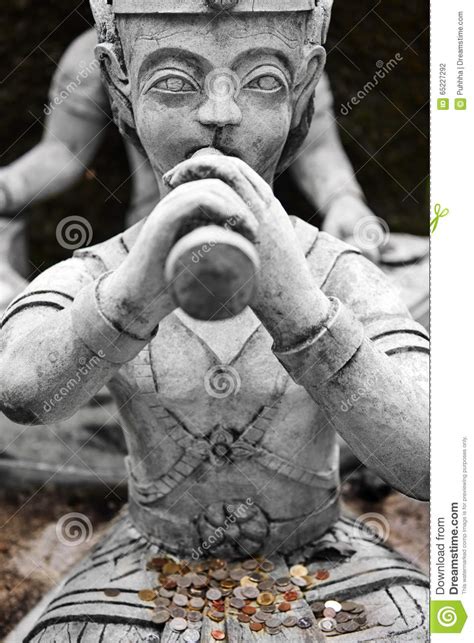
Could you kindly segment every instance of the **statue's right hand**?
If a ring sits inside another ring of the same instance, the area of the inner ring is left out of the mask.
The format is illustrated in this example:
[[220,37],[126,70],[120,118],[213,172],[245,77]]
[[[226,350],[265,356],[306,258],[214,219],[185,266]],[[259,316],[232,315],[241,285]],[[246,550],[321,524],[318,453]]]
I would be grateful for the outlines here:
[[136,320],[135,331],[139,334],[141,329],[155,327],[161,319],[171,312],[176,306],[171,297],[165,278],[165,264],[170,251],[180,235],[199,225],[215,224],[229,227],[243,233],[252,241],[256,238],[258,230],[257,220],[244,201],[231,187],[219,179],[199,179],[179,186],[162,199],[143,225],[127,258],[108,280],[108,288],[116,302],[115,308],[117,312],[125,309],[134,311]]

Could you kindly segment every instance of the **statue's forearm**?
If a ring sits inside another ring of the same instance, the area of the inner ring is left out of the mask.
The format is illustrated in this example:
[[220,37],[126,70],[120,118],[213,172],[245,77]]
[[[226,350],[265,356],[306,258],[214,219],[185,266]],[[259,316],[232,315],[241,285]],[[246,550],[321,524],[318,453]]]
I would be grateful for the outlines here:
[[17,211],[33,202],[61,193],[78,181],[93,158],[105,132],[104,122],[97,120],[88,120],[57,108],[47,119],[43,137],[41,142],[19,159],[8,166],[0,169],[0,192],[5,191],[5,198],[0,200],[0,212],[8,212]]
[[25,312],[6,324],[4,331],[4,346],[0,354],[0,375],[1,409],[11,420],[24,424],[49,424],[70,417],[114,375],[118,367],[88,348],[74,332],[71,309],[53,312],[42,309],[42,313]]
[[[362,324],[343,306],[315,338],[298,347],[277,355],[298,384],[302,384],[326,414],[327,419],[348,443],[360,460],[376,472],[391,485],[408,495],[427,500],[429,492],[429,422],[428,409],[429,399],[427,389],[419,383],[427,379],[428,363],[426,354],[414,351],[386,354],[367,338]],[[423,352],[423,339],[414,339],[416,348]]]
[[84,166],[78,158],[61,142],[53,140],[43,140],[38,145],[12,164],[0,170],[0,189],[5,191],[4,211],[16,211],[39,199],[43,199],[66,190],[80,178],[84,171]]
[[322,213],[326,214],[329,207],[335,198],[342,195],[351,194],[363,198],[363,194],[355,176],[353,168],[342,146],[332,112],[328,111],[324,114],[316,117],[311,127],[302,149],[291,168],[292,175],[305,195]]

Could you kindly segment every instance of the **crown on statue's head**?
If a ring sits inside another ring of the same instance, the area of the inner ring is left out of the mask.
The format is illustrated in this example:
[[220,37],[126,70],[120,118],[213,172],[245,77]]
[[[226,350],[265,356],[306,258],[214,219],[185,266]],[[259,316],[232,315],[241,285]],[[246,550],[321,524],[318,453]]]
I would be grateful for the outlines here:
[[156,14],[204,14],[208,13],[237,14],[294,13],[307,12],[310,17],[308,21],[308,42],[318,44],[324,44],[327,36],[333,0],[89,0],[97,26],[102,31],[106,33],[114,29],[115,16],[128,15],[134,16]]
[[312,11],[318,3],[317,0],[107,0],[108,4],[112,6],[114,13],[119,14],[172,13],[205,13],[213,11],[254,12],[283,12]]

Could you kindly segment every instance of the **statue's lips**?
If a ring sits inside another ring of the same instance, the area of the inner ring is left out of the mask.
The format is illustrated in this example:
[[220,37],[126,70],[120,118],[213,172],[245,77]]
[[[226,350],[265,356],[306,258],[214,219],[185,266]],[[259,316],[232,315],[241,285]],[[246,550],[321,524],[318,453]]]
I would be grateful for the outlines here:
[[239,151],[232,148],[220,145],[216,145],[212,144],[206,145],[201,145],[192,147],[185,155],[185,160],[192,158],[196,153],[204,148],[212,147],[214,149],[224,155],[238,158],[243,160],[241,153]]

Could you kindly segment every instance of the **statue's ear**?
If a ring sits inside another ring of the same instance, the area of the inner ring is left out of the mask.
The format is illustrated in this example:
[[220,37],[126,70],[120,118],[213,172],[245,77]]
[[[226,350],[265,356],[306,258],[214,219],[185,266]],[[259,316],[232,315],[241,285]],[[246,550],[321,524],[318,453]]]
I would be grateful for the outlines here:
[[302,67],[301,77],[294,88],[295,100],[296,98],[291,127],[293,128],[298,127],[306,111],[309,101],[313,98],[315,90],[323,72],[326,60],[326,51],[321,45],[313,48],[305,63]]
[[96,46],[95,51],[96,57],[100,64],[102,73],[111,99],[114,116],[117,120],[117,124],[123,134],[128,134],[131,130],[135,130],[135,123],[132,105],[130,98],[131,88],[128,77],[116,55],[114,45],[109,43],[101,43]]

